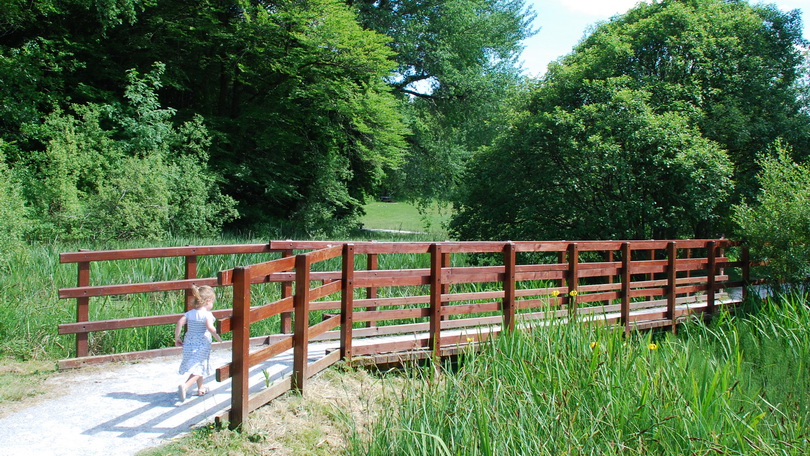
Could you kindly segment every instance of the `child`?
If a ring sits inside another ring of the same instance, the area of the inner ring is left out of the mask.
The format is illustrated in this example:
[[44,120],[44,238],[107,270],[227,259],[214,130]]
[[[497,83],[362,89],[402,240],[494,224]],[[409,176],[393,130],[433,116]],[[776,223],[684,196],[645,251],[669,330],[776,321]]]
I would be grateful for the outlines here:
[[[183,347],[183,357],[179,370],[180,374],[188,373],[189,375],[186,381],[178,386],[178,394],[180,402],[185,401],[188,388],[196,381],[197,387],[197,395],[201,396],[207,393],[208,389],[203,387],[203,380],[205,376],[210,375],[210,367],[209,362],[212,340],[212,336],[221,342],[221,338],[213,325],[215,318],[211,312],[216,298],[213,288],[206,286],[197,287],[192,284],[192,293],[195,299],[195,308],[185,313],[176,324],[175,337],[175,345]],[[180,339],[181,328],[187,323],[188,327],[184,340]]]

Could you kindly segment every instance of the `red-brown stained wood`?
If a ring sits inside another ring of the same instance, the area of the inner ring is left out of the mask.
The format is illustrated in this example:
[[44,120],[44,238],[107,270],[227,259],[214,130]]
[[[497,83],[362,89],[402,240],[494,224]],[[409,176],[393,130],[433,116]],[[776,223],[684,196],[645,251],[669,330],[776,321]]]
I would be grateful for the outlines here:
[[717,244],[714,240],[707,243],[708,264],[707,269],[707,289],[706,293],[707,311],[711,315],[715,310],[716,272],[717,274],[716,261],[716,248]]
[[[576,294],[578,291],[578,286],[580,274],[579,251],[579,243],[571,243],[568,248],[567,252],[569,268],[567,277],[568,293],[569,297],[572,293]],[[572,303],[577,302],[574,299]]]
[[249,362],[250,320],[249,316],[250,310],[250,269],[241,267],[234,270],[233,311],[233,333],[232,350],[233,354],[232,361],[233,372],[230,423],[230,429],[238,429],[247,417],[248,412],[249,384]]
[[188,288],[193,284],[198,286],[207,285],[214,287],[218,286],[216,278],[198,278],[196,279],[167,281],[161,282],[92,286],[81,286],[74,288],[64,288],[59,290],[59,298],[84,298],[142,293],[184,290]]
[[[185,257],[185,280],[194,279],[197,277],[197,255],[190,255]],[[191,288],[190,288],[185,291],[185,308],[187,311],[194,308],[194,297]]]
[[[372,271],[378,269],[378,254],[369,253],[366,255],[367,259],[367,270]],[[367,299],[374,300],[377,296],[377,288],[374,286],[367,286],[366,291],[366,295]],[[365,310],[372,311],[376,310],[375,306],[370,306]],[[375,322],[369,321],[367,323],[368,327],[374,326]]]
[[[293,308],[293,297],[288,297],[272,303],[251,308],[250,315],[250,321],[253,323],[258,322],[264,319],[269,318],[284,312],[290,312]],[[225,333],[232,331],[232,322],[231,318],[225,317],[220,320],[220,332]]]
[[630,242],[624,242],[621,247],[622,258],[621,279],[622,288],[621,289],[621,300],[620,321],[623,326],[624,324],[625,334],[629,334],[630,330],[629,321],[631,296],[630,295],[631,287],[632,249]]
[[310,266],[309,257],[303,253],[296,256],[296,281],[295,286],[296,290],[294,298],[295,306],[295,320],[293,366],[292,379],[293,389],[302,392],[307,378],[307,373],[309,334],[309,301],[310,279]]
[[442,276],[441,258],[442,252],[442,248],[440,244],[433,244],[430,249],[431,255],[430,286],[430,317],[429,344],[435,356],[439,356],[441,341],[440,329],[442,310],[441,292]]
[[340,326],[340,315],[336,315],[329,317],[323,321],[314,325],[309,328],[309,334],[310,340],[314,339],[322,334],[335,328]]
[[343,248],[343,244],[339,242],[336,246],[334,242],[332,244],[325,248],[307,253],[306,255],[309,257],[310,264],[312,264],[327,260],[338,257],[342,254]]
[[667,307],[666,318],[672,321],[672,329],[674,333],[676,327],[674,318],[675,304],[677,293],[677,242],[670,242],[667,247],[668,265],[667,277],[668,281],[667,288]]
[[372,321],[393,320],[409,319],[414,318],[429,317],[431,314],[431,309],[428,307],[423,307],[421,308],[400,309],[390,310],[362,311],[355,311],[354,316],[356,322]]
[[[268,346],[251,353],[247,356],[249,368],[255,366],[277,355],[285,352],[293,347],[293,336],[290,335]],[[229,363],[216,369],[216,379],[219,383],[231,377],[232,363]]]
[[101,251],[84,251],[64,253],[60,253],[60,263],[71,263],[101,261],[139,259],[173,257],[177,257],[193,255],[199,256],[212,255],[228,255],[254,253],[269,253],[274,252],[268,244],[241,244],[239,245],[197,246],[128,249]]
[[[88,288],[90,284],[90,262],[79,262],[77,270],[77,288]],[[89,319],[89,296],[75,296],[77,299],[77,306],[76,319],[77,323],[87,322]],[[88,356],[89,352],[88,343],[88,335],[85,333],[78,333],[76,336],[76,352],[78,357]],[[60,296],[61,297],[61,289]]]
[[344,245],[342,268],[343,278],[343,292],[341,296],[341,318],[340,323],[341,327],[340,340],[340,358],[350,363],[352,356],[352,346],[354,315],[354,267],[355,256],[353,243]]
[[[281,332],[285,334],[292,334],[292,312],[283,312],[281,315],[280,328]],[[292,297],[292,288],[293,282],[289,280],[280,282],[280,291],[282,299]],[[293,249],[282,250],[282,258],[293,257]]]
[[510,331],[514,331],[515,321],[515,272],[516,254],[515,245],[511,242],[506,244],[503,251],[504,271],[503,287],[504,291],[504,297],[502,302],[504,323],[504,327]]

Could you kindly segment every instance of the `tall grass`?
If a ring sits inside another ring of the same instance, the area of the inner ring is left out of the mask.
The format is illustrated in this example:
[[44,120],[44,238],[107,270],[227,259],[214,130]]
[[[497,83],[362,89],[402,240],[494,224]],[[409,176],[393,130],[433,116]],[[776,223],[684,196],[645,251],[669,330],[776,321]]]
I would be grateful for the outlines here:
[[[75,335],[57,335],[57,325],[76,321],[76,299],[58,299],[58,289],[76,286],[77,264],[59,264],[59,253],[81,250],[108,250],[168,246],[263,243],[268,240],[249,237],[221,237],[204,239],[174,238],[159,242],[144,242],[67,243],[57,242],[31,245],[14,252],[8,268],[0,271],[0,356],[9,356],[19,359],[55,359],[75,356]],[[176,257],[96,262],[91,263],[91,285],[118,284],[184,279],[184,258]],[[184,309],[184,294],[180,291],[90,298],[90,321],[179,313]],[[119,353],[173,346],[173,325],[160,326],[90,333],[89,342],[91,354]],[[280,256],[276,254],[218,255],[198,257],[198,277],[215,277],[219,270],[266,261]],[[430,261],[415,255],[388,255],[380,258],[380,268],[428,267]],[[353,240],[406,241],[434,241],[431,235],[402,235],[361,232],[353,236]],[[279,284],[262,284],[252,287],[252,304],[258,305],[279,299],[281,294]],[[251,334],[255,336],[280,333],[280,318],[276,317],[252,326]],[[230,308],[232,303],[231,288],[217,288],[217,309]],[[340,270],[340,258],[315,266],[319,270]],[[364,258],[357,258],[357,269],[365,269]],[[381,290],[380,297],[397,291]]]
[[350,454],[377,455],[433,455],[686,454],[810,454],[810,313],[804,296],[770,301],[750,316],[723,314],[707,326],[697,321],[684,324],[677,338],[668,333],[635,334],[627,339],[620,332],[597,327],[563,324],[505,335],[479,353],[467,353],[457,371],[434,377],[432,370],[416,371],[397,406],[375,423],[368,438],[358,434],[352,437]]

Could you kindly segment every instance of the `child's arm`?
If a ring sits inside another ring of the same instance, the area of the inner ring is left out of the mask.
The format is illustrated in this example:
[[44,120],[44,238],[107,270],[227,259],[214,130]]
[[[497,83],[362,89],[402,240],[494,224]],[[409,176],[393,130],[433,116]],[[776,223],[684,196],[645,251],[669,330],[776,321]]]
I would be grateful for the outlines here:
[[182,340],[180,337],[181,330],[184,325],[185,325],[187,320],[185,315],[183,315],[179,320],[176,325],[175,332],[175,345],[178,346],[182,346],[183,344]]
[[222,339],[218,334],[213,324],[214,318],[213,316],[205,321],[207,321],[207,328],[214,338],[215,338],[220,342],[222,342]]

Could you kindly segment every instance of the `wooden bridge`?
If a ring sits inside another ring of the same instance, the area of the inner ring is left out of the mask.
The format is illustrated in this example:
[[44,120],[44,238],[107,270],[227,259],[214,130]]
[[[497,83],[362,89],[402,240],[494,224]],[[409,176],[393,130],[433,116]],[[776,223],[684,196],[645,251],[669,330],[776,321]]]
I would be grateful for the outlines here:
[[[454,354],[467,345],[480,343],[508,330],[575,318],[619,327],[626,331],[664,327],[675,330],[679,321],[692,315],[711,315],[718,307],[740,303],[749,279],[748,249],[726,239],[692,240],[505,242],[401,242],[274,241],[265,244],[177,247],[62,253],[61,263],[78,263],[77,287],[60,289],[59,297],[77,299],[77,322],[59,324],[59,334],[76,334],[76,357],[60,361],[62,369],[88,363],[133,359],[178,353],[178,347],[91,357],[88,350],[89,332],[175,324],[181,313],[89,322],[90,297],[173,291],[185,292],[186,309],[191,307],[191,284],[232,288],[233,308],[215,310],[222,334],[232,333],[232,360],[216,370],[217,381],[232,379],[231,409],[217,417],[238,428],[250,412],[291,389],[304,390],[308,378],[341,359],[356,363],[389,363],[409,359],[435,359]],[[158,258],[183,257],[185,278],[169,281],[91,286],[90,281],[91,262]],[[293,350],[292,374],[250,396],[249,369]],[[197,257],[212,255],[236,256],[249,253],[269,254],[272,260],[220,271],[216,277],[197,277]],[[251,336],[251,325],[268,318],[280,318],[281,334]],[[380,269],[381,258],[407,254],[419,267],[411,269]],[[256,287],[265,287],[280,284],[280,300],[253,303]],[[308,352],[311,341],[334,340],[334,349],[312,362]],[[735,249],[737,262],[726,257],[728,249]],[[731,289],[741,290],[733,299],[725,291]]]

